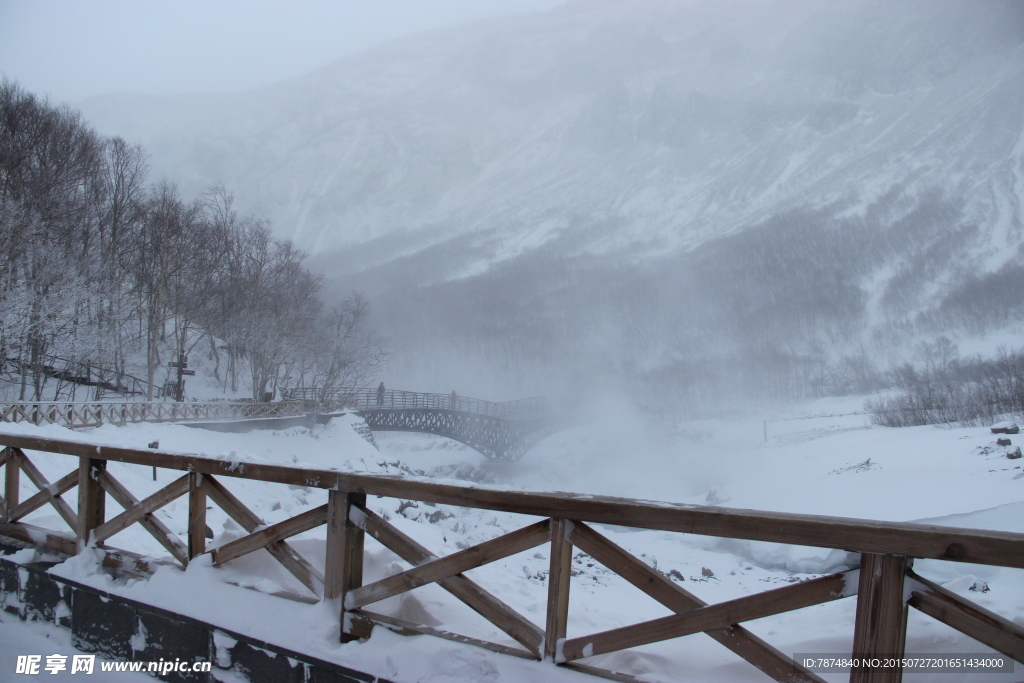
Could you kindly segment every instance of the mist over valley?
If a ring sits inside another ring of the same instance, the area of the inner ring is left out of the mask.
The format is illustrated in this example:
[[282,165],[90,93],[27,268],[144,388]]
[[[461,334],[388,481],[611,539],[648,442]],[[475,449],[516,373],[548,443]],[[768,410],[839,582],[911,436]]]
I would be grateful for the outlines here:
[[397,40],[291,81],[253,91],[213,97],[105,97],[82,102],[83,113],[101,130],[143,141],[155,173],[174,178],[187,195],[220,180],[233,189],[240,210],[270,217],[276,234],[296,241],[339,296],[355,287],[369,295],[377,322],[395,343],[394,381],[506,396],[606,380],[682,400],[691,407],[726,393],[780,399],[878,388],[880,381],[859,382],[846,367],[866,358],[878,373],[911,357],[914,344],[946,334],[962,343],[1017,327],[1022,315],[1021,198],[1024,194],[1024,13],[1018,3],[644,2],[575,2],[547,13],[491,20]]

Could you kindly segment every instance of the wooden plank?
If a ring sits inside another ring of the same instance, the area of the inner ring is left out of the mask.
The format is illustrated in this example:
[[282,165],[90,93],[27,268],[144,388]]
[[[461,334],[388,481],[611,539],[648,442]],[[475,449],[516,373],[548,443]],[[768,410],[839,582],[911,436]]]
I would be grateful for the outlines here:
[[[265,523],[212,476],[204,476],[202,486],[207,495],[211,499],[246,530],[252,532]],[[313,567],[284,541],[277,541],[267,546],[266,550],[306,587],[316,595],[318,583],[323,584],[323,575]]]
[[587,657],[701,632],[723,629],[735,624],[823,603],[849,596],[853,591],[847,591],[847,586],[857,578],[857,570],[851,570],[720,603],[710,605],[674,615],[573,639],[565,642],[563,652],[566,661]]
[[909,605],[997,651],[1024,664],[1024,630],[1017,624],[976,604],[968,601],[948,590],[912,572],[908,572],[907,578],[910,595]]
[[189,492],[189,475],[184,475],[170,484],[128,508],[123,512],[94,529],[93,537],[96,542],[101,542],[120,532],[173,501]]
[[[187,547],[154,515],[150,513],[143,516],[136,521],[145,529],[183,566],[187,565]],[[103,470],[98,473],[98,480],[101,485],[119,505],[128,510],[137,505],[140,501],[107,471]]]
[[[544,635],[541,629],[465,576],[456,575],[442,580],[438,584],[508,635],[539,657]],[[433,554],[417,542],[393,527],[373,512],[362,506],[354,507],[350,513],[350,520],[407,562],[415,566],[436,559]]]
[[83,548],[92,542],[90,537],[94,529],[102,524],[105,518],[105,501],[106,495],[98,477],[105,473],[106,460],[84,457],[79,460],[79,474],[78,523],[77,534],[79,547]]
[[602,669],[598,667],[577,662],[569,662],[567,663],[559,664],[560,667],[565,668],[589,675],[620,682],[621,683],[644,683],[643,679],[627,674]]
[[345,578],[346,564],[350,563],[350,558],[345,556],[345,533],[348,522],[348,499],[349,495],[339,490],[329,490],[327,502],[327,550],[324,560],[324,600],[332,600],[339,598],[344,598],[347,585]]
[[278,523],[257,530],[244,537],[232,541],[212,550],[212,561],[214,565],[219,565],[263,548],[270,544],[313,529],[326,523],[328,506],[325,504]]
[[[350,537],[356,533],[362,535],[363,531],[349,522],[348,513],[352,494],[331,490],[329,494],[327,520],[327,529],[325,567],[324,597],[328,600],[343,599],[347,590],[361,585],[362,579],[361,574],[363,559],[360,546],[358,554]],[[359,563],[358,572],[351,565]],[[354,582],[357,572],[359,581]]]
[[[339,489],[364,493],[549,517],[587,520],[616,525],[733,538],[740,538],[853,550],[891,547],[913,556],[1024,568],[1024,534],[960,529],[927,525],[877,522],[866,520],[676,505],[596,497],[582,498],[574,494],[534,493],[461,487],[425,481],[336,473]],[[321,481],[326,480],[328,473],[324,472]]]
[[[707,606],[706,602],[681,587],[640,560],[581,522],[575,522],[570,538],[579,548],[663,605],[677,613],[681,613]],[[712,638],[735,653],[772,678],[785,683],[824,683],[824,679],[794,662],[791,657],[785,655],[742,626],[734,624],[726,628],[704,632]]]
[[64,555],[74,555],[77,551],[77,541],[69,535],[65,535],[34,525],[19,522],[9,523],[0,521],[0,534],[34,546],[44,547]]
[[188,492],[189,496],[188,529],[187,547],[189,560],[204,554],[206,550],[206,494],[202,486],[203,474],[193,472],[188,474],[189,480]]
[[365,505],[365,496],[332,490],[329,494],[328,507],[328,522],[326,545],[324,599],[337,601],[341,642],[348,642],[356,638],[345,628],[347,612],[344,605],[347,592],[359,587],[363,581],[364,555],[364,531],[351,522],[349,515],[353,505]]
[[402,635],[428,635],[479,647],[503,654],[532,660],[536,657],[531,653],[521,649],[470,637],[431,627],[410,622],[394,617],[361,610],[355,610],[350,613],[350,620],[352,635],[362,638],[368,638],[372,629],[375,625],[380,625]]
[[[7,492],[5,483],[3,494],[0,494],[0,521],[10,521],[6,496]],[[0,467],[4,467],[8,461],[9,455],[9,449],[5,447],[6,448],[0,449]],[[6,467],[5,469],[5,481],[6,483]]]
[[568,614],[572,553],[572,545],[569,539],[573,526],[573,522],[563,519],[552,519],[550,525],[550,557],[546,614],[545,638],[543,652],[544,659],[558,662],[565,661],[561,653],[562,647],[565,640]]
[[[862,553],[852,656],[856,658],[902,658],[906,631],[907,607],[904,597],[904,580],[907,562],[906,557]],[[902,667],[887,668],[862,666],[851,669],[850,683],[899,683],[902,679]]]
[[414,568],[361,587],[348,593],[345,603],[346,610],[352,610],[408,591],[504,558],[519,553],[547,542],[550,534],[550,524],[547,519],[532,525],[451,554],[445,557],[419,565]]
[[844,518],[650,502],[618,498],[562,493],[537,493],[457,486],[422,479],[393,476],[367,475],[257,463],[236,463],[184,454],[96,446],[79,442],[0,434],[0,443],[34,449],[188,471],[393,497],[547,517],[712,536],[844,549],[849,551],[897,555],[1024,568],[1024,534]]
[[[56,482],[49,485],[20,504],[16,509],[12,510],[9,516],[9,521],[16,521],[48,503],[54,502],[59,496],[78,485],[79,481],[79,474],[76,470],[69,473]],[[77,530],[77,516],[62,499],[61,502],[67,510],[70,520],[66,517],[72,530]],[[61,507],[55,505],[59,511]]]
[[10,511],[19,505],[20,495],[20,451],[9,447],[4,449],[6,454],[5,463],[5,491],[4,495],[7,514],[4,521],[13,521],[9,519]]
[[618,546],[585,524],[577,521],[570,536],[573,543],[593,558],[663,605],[679,613],[708,605],[642,561]]
[[[44,491],[50,488],[50,483],[45,477],[24,453],[20,452],[19,464],[21,468],[35,485],[42,491]],[[50,501],[60,515],[72,529],[76,529],[78,524],[77,516],[68,503],[60,498],[58,493],[57,497],[51,498]]]
[[152,575],[158,566],[167,566],[181,568],[176,562],[165,560],[149,558],[140,554],[121,549],[109,548],[99,544],[97,549],[102,553],[101,560],[101,565],[117,572],[139,578],[145,578]]

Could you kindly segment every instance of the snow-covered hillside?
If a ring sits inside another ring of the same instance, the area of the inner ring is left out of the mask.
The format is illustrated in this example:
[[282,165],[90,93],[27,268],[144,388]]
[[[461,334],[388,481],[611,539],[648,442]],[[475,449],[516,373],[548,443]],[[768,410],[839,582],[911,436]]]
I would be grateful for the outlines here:
[[240,210],[271,217],[277,232],[313,252],[312,265],[328,274],[334,291],[363,290],[373,300],[381,329],[395,340],[394,381],[442,390],[452,382],[479,394],[537,392],[551,376],[601,367],[634,378],[652,371],[751,393],[806,394],[814,369],[860,356],[881,367],[906,359],[909,345],[944,333],[963,343],[995,332],[1020,336],[1024,184],[1024,9],[1019,2],[760,1],[581,0],[547,13],[492,20],[397,40],[291,81],[249,92],[195,97],[102,96],[80,104],[100,131],[139,140],[149,149],[153,171],[179,182],[190,195],[219,180],[236,193]]
[[[491,462],[452,441],[411,434],[378,434],[379,452],[358,435],[349,416],[311,434],[302,429],[229,435],[171,425],[132,425],[72,433],[60,427],[4,426],[3,430],[137,447],[157,438],[166,450],[202,453],[239,462],[258,461],[376,473],[415,473],[466,485],[495,484],[534,490],[562,489],[706,504],[1024,532],[1024,471],[998,447],[988,429],[923,427],[897,430],[870,426],[854,400],[792,406],[788,413],[689,423],[674,435],[661,434],[624,413],[605,414],[599,422],[552,435],[517,463]],[[321,605],[302,605],[225,584],[226,580],[267,591],[300,589],[295,580],[261,552],[215,569],[196,561],[186,572],[162,568],[149,581],[116,582],[97,572],[91,556],[72,559],[52,572],[203,619],[230,629],[382,676],[398,682],[472,680],[501,682],[592,680],[578,674],[427,637],[405,638],[378,629],[368,642],[339,645],[336,617]],[[708,602],[727,600],[848,567],[856,559],[842,551],[607,527],[601,532]],[[595,658],[594,664],[639,676],[648,681],[760,681],[764,676],[700,635]],[[370,507],[438,554],[446,554],[529,524],[517,515],[389,499],[371,499]],[[667,612],[599,564],[580,554],[574,562],[569,637],[663,616]],[[749,623],[751,630],[785,652],[850,652],[855,601],[843,600]],[[915,571],[1019,623],[1024,621],[1023,571],[947,562],[917,561]],[[546,596],[547,549],[542,547],[469,572],[472,577],[529,618],[542,623]],[[426,586],[377,606],[384,613],[504,643],[506,637],[435,586]],[[324,491],[224,478],[224,483],[269,524],[325,503]],[[979,644],[912,610],[906,651],[915,653],[986,652]],[[110,471],[140,498],[168,481],[153,482],[149,468],[110,463]],[[406,565],[376,543],[367,541],[367,582],[402,570]],[[239,537],[241,530],[214,505],[207,513],[214,546]],[[132,526],[109,542],[158,555],[163,551],[143,530]],[[316,564],[323,562],[323,528],[296,537],[294,545]],[[31,455],[51,481],[65,473],[71,460],[67,456]],[[156,514],[176,532],[183,533],[187,503],[180,499]],[[61,518],[43,509],[27,521],[60,529]],[[968,681],[971,673],[930,676],[933,681]],[[1016,681],[1020,676],[991,674],[986,681]]]
[[793,208],[841,202],[846,211],[858,211],[890,192],[912,198],[935,189],[967,200],[963,211],[983,230],[977,242],[1003,248],[1020,242],[1024,95],[1024,17],[1017,3],[760,2],[620,2],[576,2],[542,15],[493,20],[394,42],[280,85],[241,94],[187,98],[105,97],[82,103],[84,114],[104,132],[140,139],[152,153],[153,167],[193,192],[219,179],[235,189],[243,209],[271,216],[280,234],[317,253],[364,245],[341,269],[355,269],[448,243],[444,276],[466,275],[565,237],[571,250],[642,257],[693,245]]

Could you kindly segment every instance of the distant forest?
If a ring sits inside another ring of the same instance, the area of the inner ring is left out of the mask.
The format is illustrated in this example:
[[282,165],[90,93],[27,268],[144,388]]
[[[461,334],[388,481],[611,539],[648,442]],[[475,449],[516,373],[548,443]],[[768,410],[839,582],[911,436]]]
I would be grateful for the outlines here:
[[[135,364],[145,366],[148,399],[156,398],[157,368],[198,347],[215,362],[214,372],[226,390],[239,391],[249,386],[255,400],[280,387],[281,380],[332,390],[357,387],[369,382],[388,357],[384,341],[369,327],[367,299],[353,292],[329,308],[321,298],[322,281],[304,266],[306,256],[289,242],[273,239],[268,221],[236,214],[229,191],[219,184],[192,201],[181,197],[172,181],[149,182],[145,151],[119,138],[103,138],[92,131],[72,108],[53,105],[6,79],[0,85],[0,376],[19,400],[39,400],[55,358],[103,369],[113,381]],[[93,398],[102,398],[103,388],[97,384]]]

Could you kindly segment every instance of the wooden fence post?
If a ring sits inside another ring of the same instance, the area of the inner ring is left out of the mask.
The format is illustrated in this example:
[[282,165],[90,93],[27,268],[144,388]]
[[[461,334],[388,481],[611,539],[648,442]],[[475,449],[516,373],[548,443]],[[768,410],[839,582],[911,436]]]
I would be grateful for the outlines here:
[[202,486],[203,475],[196,472],[189,472],[189,479],[188,548],[188,556],[189,560],[205,553],[206,535],[206,493]]
[[106,493],[99,481],[98,472],[106,469],[107,461],[82,457],[79,463],[79,484],[78,515],[79,527],[77,531],[78,549],[82,550],[88,542],[91,531],[105,522],[105,503]]
[[552,519],[551,527],[550,570],[548,579],[549,585],[543,658],[557,662],[561,659],[560,642],[565,640],[568,615],[572,552],[572,545],[568,538],[573,526],[571,521],[563,519]]
[[362,585],[363,563],[364,531],[350,521],[350,512],[352,504],[365,505],[366,495],[333,490],[329,490],[327,522],[326,556],[324,580],[324,600],[337,600],[340,609],[341,641],[346,642],[357,639],[346,632],[346,611],[344,603],[347,592]]
[[[853,658],[878,658],[901,657],[904,651],[907,613],[907,605],[903,597],[907,558],[900,556],[862,553],[853,648]],[[852,669],[849,683],[899,683],[902,679],[902,668],[866,667],[862,666]]]
[[9,522],[11,511],[19,504],[20,474],[20,461],[18,451],[12,448],[5,448],[6,459],[5,472],[6,476],[4,497],[6,506],[5,517],[5,521]]

